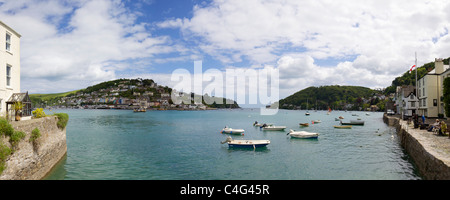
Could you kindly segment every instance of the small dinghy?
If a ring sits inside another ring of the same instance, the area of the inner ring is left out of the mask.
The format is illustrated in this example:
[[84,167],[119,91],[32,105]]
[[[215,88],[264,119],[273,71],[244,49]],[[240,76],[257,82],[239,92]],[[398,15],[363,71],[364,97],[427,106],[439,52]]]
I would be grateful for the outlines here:
[[273,123],[262,123],[264,124],[258,123],[256,120],[255,123],[252,125],[256,127],[261,127],[265,125],[268,126],[273,125]]
[[243,129],[236,129],[228,128],[227,126],[220,132],[223,134],[234,134],[239,135],[245,132],[245,130]]
[[291,130],[290,131],[287,135],[291,136],[293,138],[300,138],[305,139],[318,138],[319,134],[318,133],[314,133],[303,131],[295,132],[297,131]]
[[341,125],[353,125],[360,126],[364,126],[364,123],[366,122],[359,120],[350,120],[350,122],[342,122],[341,120]]
[[303,127],[308,127],[309,125],[309,123],[300,123],[299,125]]
[[334,126],[334,128],[341,129],[350,129],[353,127],[351,125],[347,125],[345,126]]
[[285,127],[287,126],[278,126],[268,125],[264,125],[260,127],[263,131],[281,131],[287,128]]
[[240,148],[251,148],[255,149],[261,147],[266,147],[271,142],[268,140],[235,140],[228,136],[226,140],[220,143],[224,144],[227,143],[231,149],[233,147]]

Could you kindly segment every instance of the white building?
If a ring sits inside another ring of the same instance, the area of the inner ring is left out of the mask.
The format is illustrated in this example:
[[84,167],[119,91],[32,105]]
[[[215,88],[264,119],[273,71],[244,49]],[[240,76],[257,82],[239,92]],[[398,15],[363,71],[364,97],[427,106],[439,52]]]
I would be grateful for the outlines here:
[[429,72],[423,77],[419,79],[417,83],[418,87],[419,109],[419,115],[424,115],[427,117],[438,117],[438,114],[444,114],[444,105],[442,101],[443,97],[443,80],[448,74],[448,70],[450,69],[449,65],[444,65],[443,59],[435,59],[435,69]]
[[20,41],[21,35],[19,34],[7,25],[0,21],[0,85],[0,116],[6,116],[6,101],[15,93],[20,93]]
[[416,109],[418,109],[418,100],[415,94],[415,87],[411,85],[407,85],[409,86],[399,86],[397,87],[396,96],[397,114],[402,114],[406,116],[412,116],[413,113],[416,113]]

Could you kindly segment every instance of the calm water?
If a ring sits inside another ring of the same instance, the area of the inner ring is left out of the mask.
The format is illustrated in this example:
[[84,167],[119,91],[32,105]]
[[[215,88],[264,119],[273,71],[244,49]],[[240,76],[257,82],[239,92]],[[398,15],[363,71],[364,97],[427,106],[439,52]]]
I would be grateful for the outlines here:
[[[222,180],[247,179],[251,180],[266,179],[272,180],[349,179],[390,179],[399,180],[420,179],[413,165],[400,146],[395,130],[385,125],[382,120],[382,113],[371,113],[367,117],[364,112],[341,112],[335,111],[329,116],[324,112],[311,112],[311,116],[304,116],[305,111],[292,111],[282,110],[275,116],[259,116],[259,109],[239,110],[195,111],[154,111],[143,113],[135,113],[131,111],[111,110],[58,110],[54,112],[66,112],[71,116],[67,129],[67,141],[68,149],[67,158],[59,164],[47,178],[71,180],[75,179],[166,180]],[[265,148],[255,150],[229,149],[226,144],[219,144],[228,136],[220,134],[221,129],[225,126],[245,129],[245,136],[234,136],[235,139],[269,139],[272,143]],[[365,126],[355,127],[350,130],[333,129],[333,125],[339,124],[334,119],[339,116],[345,116],[344,122],[355,118],[355,113],[366,122]],[[288,126],[285,132],[264,132],[252,126],[254,120]],[[285,135],[290,129],[321,133],[318,140],[292,139]],[[323,123],[311,125],[307,128],[300,128],[297,124],[310,122],[319,118]]]

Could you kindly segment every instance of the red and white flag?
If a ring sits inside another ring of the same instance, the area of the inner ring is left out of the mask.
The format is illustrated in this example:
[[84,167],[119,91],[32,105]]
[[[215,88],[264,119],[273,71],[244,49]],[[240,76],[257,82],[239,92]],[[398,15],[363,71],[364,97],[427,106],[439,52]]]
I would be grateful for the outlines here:
[[417,65],[413,65],[410,70],[411,73],[412,71],[416,66]]

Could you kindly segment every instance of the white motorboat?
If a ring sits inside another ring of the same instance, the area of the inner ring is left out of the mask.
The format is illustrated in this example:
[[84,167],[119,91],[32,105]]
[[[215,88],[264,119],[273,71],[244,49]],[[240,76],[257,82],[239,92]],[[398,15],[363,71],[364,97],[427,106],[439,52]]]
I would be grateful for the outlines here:
[[269,126],[274,124],[272,123],[261,123],[263,124],[259,123],[256,122],[252,125],[256,127],[261,127],[265,124],[267,125],[265,126]]
[[290,135],[293,138],[300,138],[304,139],[313,138],[318,138],[319,134],[318,133],[314,133],[303,131],[299,131],[297,132],[293,130],[289,130],[291,131],[286,135]]
[[239,135],[245,132],[245,130],[243,129],[233,129],[226,126],[221,132],[223,134],[235,134]]
[[260,127],[263,129],[261,130],[268,131],[281,131],[287,128],[286,126],[275,126],[272,125],[268,126],[264,126]]
[[316,123],[321,123],[321,120],[313,120],[312,122],[313,124]]
[[264,147],[270,144],[270,140],[235,140],[230,137],[226,137],[228,138],[224,141],[220,143],[224,144],[227,143],[232,149],[232,147],[243,148],[253,148],[255,149],[259,147]]

